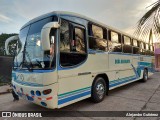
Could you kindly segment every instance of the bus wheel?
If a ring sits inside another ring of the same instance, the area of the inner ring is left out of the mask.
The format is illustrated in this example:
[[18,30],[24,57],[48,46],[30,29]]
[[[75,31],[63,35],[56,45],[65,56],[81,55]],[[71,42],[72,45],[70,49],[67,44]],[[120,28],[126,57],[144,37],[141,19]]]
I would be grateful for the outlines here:
[[97,77],[94,82],[92,86],[91,99],[93,102],[98,103],[100,102],[105,98],[106,94],[106,84],[104,78],[100,77]]
[[147,69],[144,69],[143,75],[142,82],[146,82],[148,79],[148,73]]

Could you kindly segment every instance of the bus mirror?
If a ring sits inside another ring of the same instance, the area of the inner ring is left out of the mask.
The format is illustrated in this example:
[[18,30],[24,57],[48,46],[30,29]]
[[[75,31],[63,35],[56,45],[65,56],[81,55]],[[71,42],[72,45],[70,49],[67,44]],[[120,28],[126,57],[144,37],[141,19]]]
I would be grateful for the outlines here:
[[14,35],[16,36],[9,37],[5,42],[5,50],[7,55],[11,55],[9,52],[8,44],[12,41],[17,40],[19,39],[18,35]]
[[56,29],[60,27],[60,24],[57,22],[50,22],[46,24],[45,24],[42,29],[41,31],[41,35],[42,49],[45,51],[50,50],[50,32],[52,28],[56,28]]

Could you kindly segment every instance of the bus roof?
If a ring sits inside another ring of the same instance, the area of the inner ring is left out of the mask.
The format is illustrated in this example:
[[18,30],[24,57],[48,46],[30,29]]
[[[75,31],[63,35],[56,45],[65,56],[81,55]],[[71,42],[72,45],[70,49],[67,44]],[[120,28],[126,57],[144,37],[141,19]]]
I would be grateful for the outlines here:
[[98,21],[92,19],[83,15],[72,12],[64,11],[54,11],[49,13],[48,13],[37,17],[31,20],[21,27],[21,29],[29,25],[30,24],[42,19],[56,15],[57,16],[65,15],[66,16],[71,16],[81,18],[86,20],[100,25],[107,28],[122,34],[130,37],[139,41],[143,41],[139,39],[132,36],[131,35],[121,31],[117,29],[107,25]]

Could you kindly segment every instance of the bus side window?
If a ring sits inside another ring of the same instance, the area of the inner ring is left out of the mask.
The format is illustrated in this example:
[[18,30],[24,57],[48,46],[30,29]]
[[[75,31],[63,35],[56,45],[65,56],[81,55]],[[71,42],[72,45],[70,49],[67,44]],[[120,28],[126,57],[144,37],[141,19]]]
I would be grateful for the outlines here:
[[69,22],[64,20],[62,20],[60,30],[60,51],[69,52],[70,50],[70,37],[69,26]]
[[116,32],[114,32],[110,30],[108,32],[108,36],[109,40],[108,43],[108,47],[110,52],[122,52],[121,38],[121,35]]
[[141,55],[145,55],[145,51],[143,42],[141,41],[139,41],[140,49],[140,53]]
[[126,53],[132,53],[131,39],[130,37],[124,35],[123,38],[124,43],[123,48],[123,52]]
[[77,27],[74,29],[74,33],[73,37],[75,38],[72,38],[76,41],[72,42],[73,47],[74,45],[75,47],[76,52],[83,53],[85,53],[85,45],[84,36],[85,38],[84,33],[84,29],[83,29]]
[[87,57],[86,51],[85,36],[85,29],[82,27],[76,24],[72,25],[72,23],[62,19],[60,30],[60,65],[63,67],[73,67],[80,64],[80,63],[84,62]]
[[146,55],[152,55],[152,52],[151,48],[149,44],[146,44]]
[[114,32],[111,32],[111,41],[113,42],[117,42],[118,43],[119,42],[119,38],[118,33]]
[[107,39],[107,34],[106,29],[103,28],[99,26],[95,25],[91,24],[93,25],[89,25],[88,30],[89,28],[88,32],[89,30],[89,49],[96,50],[107,51],[107,42],[106,37]]
[[140,54],[140,49],[139,48],[138,41],[134,39],[133,40],[133,54]]
[[92,27],[93,37],[98,38],[104,39],[103,38],[103,28],[100,27],[95,25],[92,25]]

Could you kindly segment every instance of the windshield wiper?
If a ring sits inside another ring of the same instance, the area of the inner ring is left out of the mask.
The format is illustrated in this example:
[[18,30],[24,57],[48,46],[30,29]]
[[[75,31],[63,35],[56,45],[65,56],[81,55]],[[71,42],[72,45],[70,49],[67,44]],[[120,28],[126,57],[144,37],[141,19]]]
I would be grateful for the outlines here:
[[[15,70],[18,68],[17,58],[18,57],[14,54],[12,66],[12,69]],[[16,63],[14,62],[15,60],[16,58]],[[16,65],[15,66],[15,64],[16,64]]]
[[33,64],[32,63],[29,55],[28,52],[24,51],[26,52],[22,51],[23,52],[23,56],[26,57],[24,54],[26,53],[29,60],[29,66],[28,63],[25,58],[23,59],[19,66],[19,67],[22,66],[21,68],[22,70],[23,66],[27,67],[29,71],[31,71],[32,73],[33,69]]

